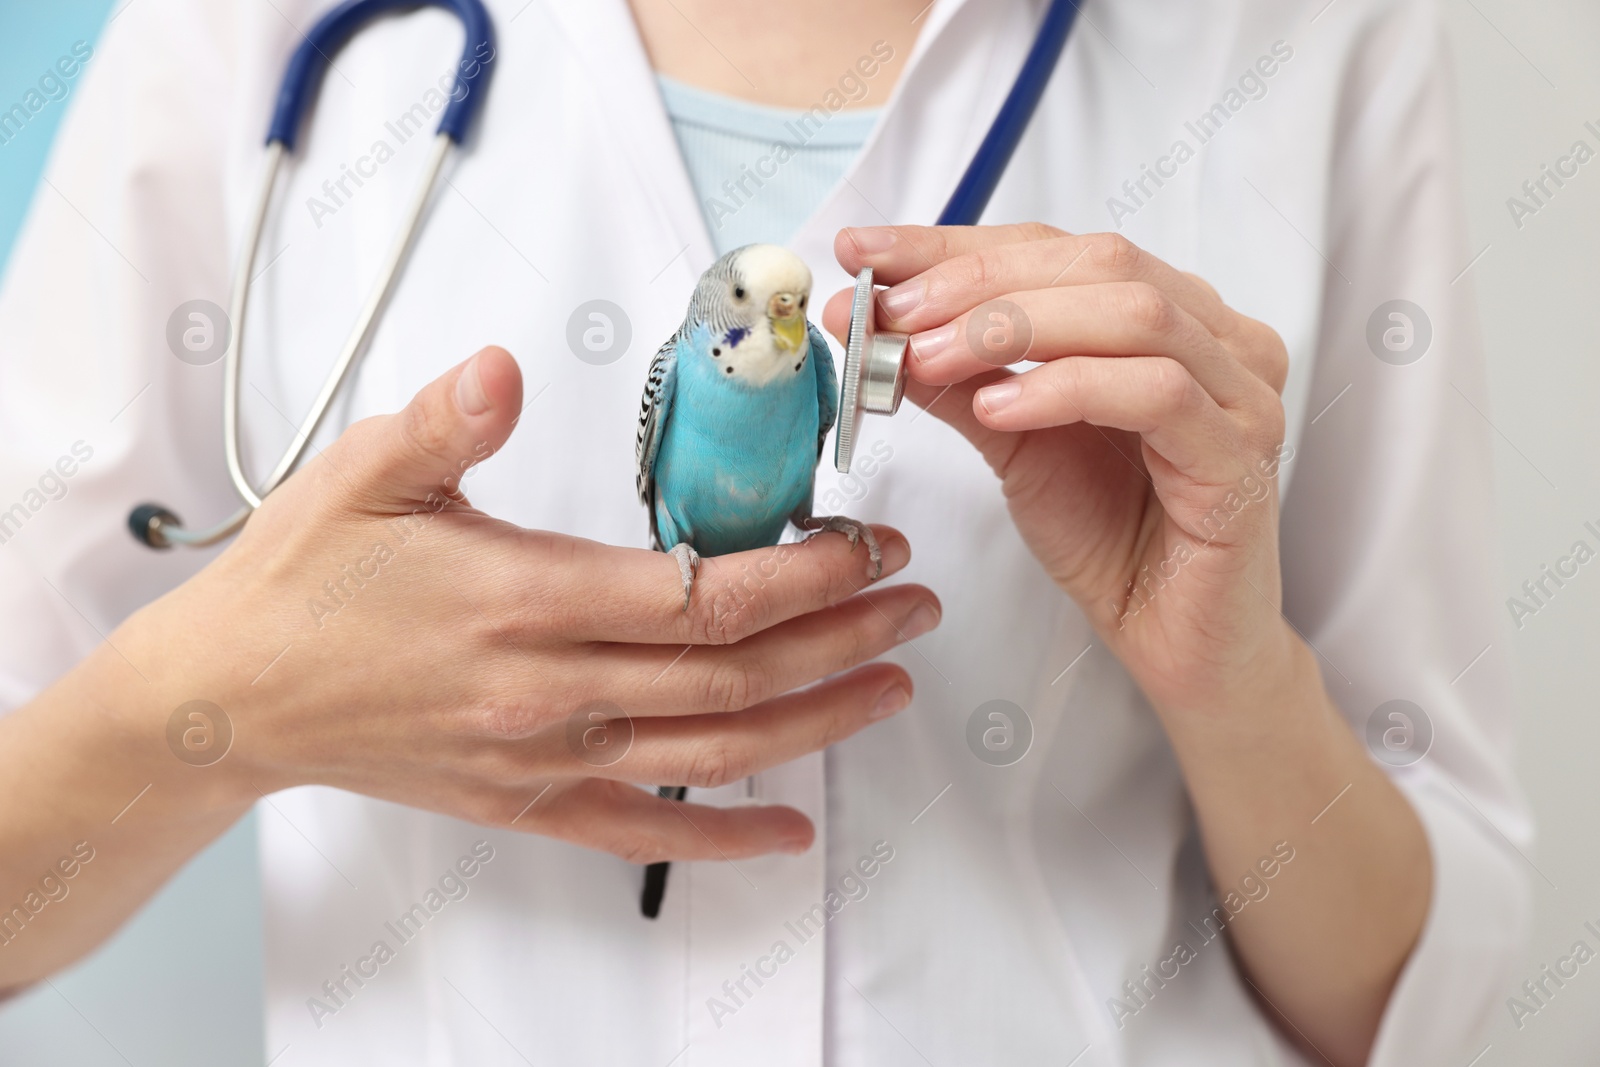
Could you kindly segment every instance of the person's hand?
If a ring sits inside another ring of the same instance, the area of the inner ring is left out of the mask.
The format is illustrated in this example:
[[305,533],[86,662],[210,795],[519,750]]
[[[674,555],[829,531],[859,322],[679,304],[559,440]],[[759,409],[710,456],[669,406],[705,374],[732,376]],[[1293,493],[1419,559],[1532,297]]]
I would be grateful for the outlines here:
[[[907,395],[969,438],[999,476],[1013,519],[1031,550],[1060,587],[1074,598],[1157,707],[1225,707],[1241,679],[1282,664],[1290,635],[1280,619],[1277,475],[1285,429],[1281,393],[1288,367],[1285,346],[1272,329],[1229,308],[1208,284],[1163,262],[1115,234],[1070,235],[1044,226],[871,228],[840,231],[834,251],[851,274],[868,265],[889,289],[879,293],[879,326],[912,335]],[[848,320],[848,291],[830,300],[823,321],[840,337]],[[1038,364],[1018,374],[1001,368],[1023,359]]]
[[[235,730],[231,752],[200,775],[229,803],[302,783],[330,785],[499,827],[540,833],[611,852],[632,861],[732,858],[809,848],[814,829],[800,812],[780,806],[712,807],[668,801],[631,783],[718,786],[823,747],[908,704],[912,682],[897,665],[870,664],[797,693],[792,690],[860,664],[937,625],[939,605],[928,589],[912,586],[859,591],[869,583],[865,558],[840,536],[704,560],[688,611],[673,559],[513,525],[473,509],[460,493],[462,474],[502,446],[521,411],[521,374],[508,353],[491,347],[428,386],[399,414],[360,421],[268,498],[230,548],[191,581],[136,615],[112,638],[115,647],[150,678],[150,714],[130,727],[129,745],[170,763],[163,734],[172,709],[193,698],[221,706]],[[906,566],[910,546],[896,531],[877,528],[886,575]]]

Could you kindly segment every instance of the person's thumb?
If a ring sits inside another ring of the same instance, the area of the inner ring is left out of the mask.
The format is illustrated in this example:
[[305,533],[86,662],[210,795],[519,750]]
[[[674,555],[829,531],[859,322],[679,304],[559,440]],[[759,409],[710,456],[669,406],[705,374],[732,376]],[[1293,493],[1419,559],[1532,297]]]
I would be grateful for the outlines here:
[[491,345],[424,387],[401,412],[368,420],[355,426],[362,492],[372,506],[412,510],[418,505],[428,505],[437,512],[449,500],[462,500],[461,479],[466,472],[495,453],[512,433],[521,410],[522,382],[518,363],[503,349]]

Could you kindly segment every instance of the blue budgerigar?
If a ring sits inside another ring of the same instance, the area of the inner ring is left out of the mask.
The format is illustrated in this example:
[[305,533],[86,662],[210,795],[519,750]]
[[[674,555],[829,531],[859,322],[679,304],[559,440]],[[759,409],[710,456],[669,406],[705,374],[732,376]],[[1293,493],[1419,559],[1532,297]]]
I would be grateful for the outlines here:
[[648,512],[652,546],[677,558],[688,609],[699,558],[777,544],[789,522],[806,531],[834,530],[846,534],[852,545],[865,540],[874,579],[881,573],[881,552],[868,526],[840,516],[818,517],[812,515],[814,478],[823,443],[837,416],[837,380],[829,347],[820,332],[806,320],[812,276],[802,259],[780,246],[757,244],[734,249],[715,262],[698,280],[684,323],[653,358],[644,392],[636,442],[637,491]]

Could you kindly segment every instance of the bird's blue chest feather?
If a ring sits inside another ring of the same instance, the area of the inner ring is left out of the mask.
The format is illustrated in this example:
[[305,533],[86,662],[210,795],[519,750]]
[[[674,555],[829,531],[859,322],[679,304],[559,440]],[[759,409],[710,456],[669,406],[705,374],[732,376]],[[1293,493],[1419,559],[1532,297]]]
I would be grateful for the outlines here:
[[726,374],[726,365],[710,354],[711,339],[703,328],[680,341],[678,349],[675,395],[654,470],[657,517],[665,545],[687,540],[701,554],[718,555],[777,543],[791,514],[809,507],[817,459],[819,412],[815,360],[806,358],[797,372],[786,367],[772,380],[759,386]]

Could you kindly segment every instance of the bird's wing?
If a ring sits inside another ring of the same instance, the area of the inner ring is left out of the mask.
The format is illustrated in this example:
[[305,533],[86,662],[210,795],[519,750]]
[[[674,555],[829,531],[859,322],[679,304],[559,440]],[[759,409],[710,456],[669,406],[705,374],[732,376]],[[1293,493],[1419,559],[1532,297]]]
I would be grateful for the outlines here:
[[837,419],[838,383],[831,350],[824,336],[814,324],[807,323],[812,357],[814,361],[818,395],[819,426],[817,448],[820,461],[826,437]]
[[675,387],[677,347],[682,331],[667,341],[657,352],[650,365],[642,398],[636,438],[636,486],[640,501],[646,506],[652,546],[659,550],[663,549],[656,526],[655,513],[656,489],[653,470],[671,408]]

